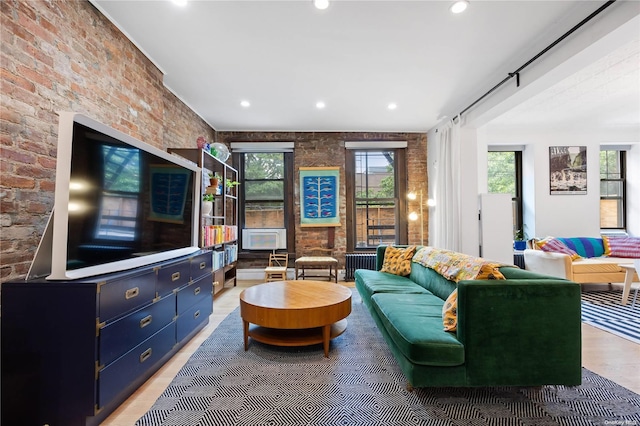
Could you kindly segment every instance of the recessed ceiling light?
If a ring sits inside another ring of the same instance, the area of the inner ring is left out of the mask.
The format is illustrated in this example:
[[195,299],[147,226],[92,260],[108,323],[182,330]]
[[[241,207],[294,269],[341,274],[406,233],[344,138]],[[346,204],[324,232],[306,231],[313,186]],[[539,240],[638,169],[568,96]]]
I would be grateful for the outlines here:
[[453,13],[457,14],[462,12],[465,11],[469,4],[470,3],[466,0],[460,0],[456,2],[450,7],[450,11]]
[[321,109],[325,108],[326,104],[322,101],[320,101],[316,103],[316,108]]
[[323,10],[328,8],[329,4],[329,0],[314,0],[313,2],[315,7],[320,10]]
[[179,6],[186,6],[187,2],[187,0],[172,0],[173,3]]
[[392,102],[393,103],[389,103],[387,107],[389,110],[393,110],[397,109],[397,104]]
[[245,100],[244,100],[240,102],[240,105],[245,108],[251,107],[249,106],[251,105],[249,101]]

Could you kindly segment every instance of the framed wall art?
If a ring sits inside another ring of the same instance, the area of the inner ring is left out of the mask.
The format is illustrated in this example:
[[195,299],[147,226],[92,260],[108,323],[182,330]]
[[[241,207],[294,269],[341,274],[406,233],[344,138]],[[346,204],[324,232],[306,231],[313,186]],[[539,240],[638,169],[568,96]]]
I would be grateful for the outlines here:
[[323,227],[340,226],[339,217],[339,167],[300,167],[300,197],[301,227]]
[[550,194],[554,195],[587,194],[587,165],[586,146],[549,146],[550,169]]

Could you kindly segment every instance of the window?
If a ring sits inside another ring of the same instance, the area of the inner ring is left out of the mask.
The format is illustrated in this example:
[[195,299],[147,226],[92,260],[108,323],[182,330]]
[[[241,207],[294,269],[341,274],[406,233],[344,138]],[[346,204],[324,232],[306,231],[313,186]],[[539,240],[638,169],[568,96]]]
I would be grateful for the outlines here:
[[102,159],[104,167],[103,177],[104,181],[103,187],[106,189],[101,196],[100,216],[96,232],[96,237],[102,239],[124,241],[135,241],[139,199],[140,165],[139,151],[135,149],[102,145]]
[[512,208],[514,228],[514,236],[518,230],[522,230],[524,235],[522,191],[522,151],[490,151],[488,154],[488,193],[495,193],[511,194],[512,198]]
[[405,184],[399,184],[406,181],[406,167],[399,167],[398,164],[404,164],[404,149],[389,149],[387,150],[347,150],[348,170],[352,173],[347,173],[347,216],[348,228],[350,232],[348,244],[348,250],[361,249],[372,249],[381,244],[406,244],[407,238],[407,228],[405,215],[400,213],[405,207],[404,197],[397,196],[406,192]]
[[[284,178],[293,175],[293,152],[245,152],[237,154],[239,181],[243,183],[239,187],[239,228],[244,229],[294,229],[293,214],[293,180]],[[293,233],[288,233],[287,238],[288,242],[292,242]],[[291,247],[292,243],[286,246]]]
[[600,227],[603,229],[624,229],[626,225],[625,220],[626,187],[625,182],[625,156],[626,152],[622,150],[600,150]]

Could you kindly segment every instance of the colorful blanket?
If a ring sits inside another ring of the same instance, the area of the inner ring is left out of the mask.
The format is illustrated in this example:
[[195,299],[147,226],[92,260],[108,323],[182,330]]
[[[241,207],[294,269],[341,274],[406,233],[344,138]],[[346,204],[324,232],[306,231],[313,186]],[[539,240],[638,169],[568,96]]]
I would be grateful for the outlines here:
[[412,261],[434,270],[447,279],[456,282],[463,280],[488,279],[505,279],[497,268],[505,265],[465,254],[431,247],[424,247],[417,251]]

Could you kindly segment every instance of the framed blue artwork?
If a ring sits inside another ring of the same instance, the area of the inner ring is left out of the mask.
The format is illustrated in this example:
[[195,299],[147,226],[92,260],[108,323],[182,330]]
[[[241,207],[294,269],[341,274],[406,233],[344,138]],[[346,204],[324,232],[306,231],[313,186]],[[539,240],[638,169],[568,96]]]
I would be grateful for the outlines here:
[[301,227],[321,227],[340,226],[339,217],[339,179],[340,167],[300,167]]

